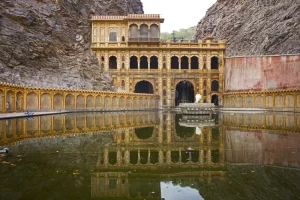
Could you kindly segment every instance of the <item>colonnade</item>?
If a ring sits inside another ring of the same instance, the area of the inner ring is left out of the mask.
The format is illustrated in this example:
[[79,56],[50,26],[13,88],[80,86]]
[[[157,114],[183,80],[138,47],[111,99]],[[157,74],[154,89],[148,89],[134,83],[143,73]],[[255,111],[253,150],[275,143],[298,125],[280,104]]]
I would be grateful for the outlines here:
[[235,108],[262,108],[275,110],[290,111],[300,111],[300,89],[282,90],[272,90],[260,92],[233,92],[224,94],[224,107]]
[[124,93],[99,91],[83,90],[59,89],[50,89],[36,88],[14,85],[15,84],[0,83],[0,112],[11,112],[28,110],[29,111],[52,111],[63,110],[74,111],[87,110],[94,111],[106,110],[110,111],[115,110],[149,110],[158,108],[159,96],[146,94]]

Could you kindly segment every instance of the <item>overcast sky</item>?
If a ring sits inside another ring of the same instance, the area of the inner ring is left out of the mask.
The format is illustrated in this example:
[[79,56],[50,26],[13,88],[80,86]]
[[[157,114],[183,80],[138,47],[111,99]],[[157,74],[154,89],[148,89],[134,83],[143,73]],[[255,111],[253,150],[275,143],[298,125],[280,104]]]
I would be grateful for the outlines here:
[[200,20],[204,17],[207,10],[209,8],[217,1],[215,0],[185,0],[181,1],[175,0],[142,0],[143,5],[145,14],[161,14],[161,17],[165,19],[165,21],[161,27],[161,32],[172,32],[173,30],[177,30],[181,28],[189,28],[197,25]]

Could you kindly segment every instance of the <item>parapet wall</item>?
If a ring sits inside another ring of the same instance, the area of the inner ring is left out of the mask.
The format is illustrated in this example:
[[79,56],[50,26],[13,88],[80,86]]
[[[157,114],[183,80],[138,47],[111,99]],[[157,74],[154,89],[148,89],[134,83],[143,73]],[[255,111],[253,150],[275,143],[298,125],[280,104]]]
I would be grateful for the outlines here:
[[224,107],[239,107],[250,108],[255,107],[290,111],[291,110],[300,110],[300,55],[281,55],[277,56],[267,56],[245,57],[234,57],[225,59],[225,71],[224,73],[225,79]]
[[29,87],[5,83],[0,83],[0,112],[12,112],[29,110],[27,111],[102,111],[125,110],[146,110],[157,109],[159,104],[159,96],[155,95],[128,93],[110,92],[86,90],[61,89],[51,88],[48,89],[44,88],[39,88]]

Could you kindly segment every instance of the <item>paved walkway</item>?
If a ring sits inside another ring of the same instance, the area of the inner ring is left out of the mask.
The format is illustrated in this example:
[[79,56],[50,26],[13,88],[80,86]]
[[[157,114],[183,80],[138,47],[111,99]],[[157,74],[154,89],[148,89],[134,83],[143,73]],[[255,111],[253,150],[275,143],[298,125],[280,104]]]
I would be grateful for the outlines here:
[[0,115],[0,119],[19,118],[17,117],[29,117],[34,116],[47,115],[58,114],[67,113],[70,111],[50,111],[48,112],[33,112],[33,114],[31,115],[26,115],[25,112],[21,112],[7,113],[1,113]]

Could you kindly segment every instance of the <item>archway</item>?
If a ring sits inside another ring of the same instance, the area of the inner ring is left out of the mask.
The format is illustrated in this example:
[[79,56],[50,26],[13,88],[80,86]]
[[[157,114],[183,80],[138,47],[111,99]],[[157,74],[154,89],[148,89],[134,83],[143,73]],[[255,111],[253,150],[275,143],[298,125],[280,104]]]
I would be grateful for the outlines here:
[[153,134],[154,128],[155,127],[145,127],[143,128],[135,128],[135,134],[138,138],[142,140],[151,138]]
[[217,106],[218,106],[219,102],[218,95],[214,94],[216,95],[213,95],[211,99],[211,103],[212,103]]
[[117,58],[115,56],[111,56],[110,58],[109,56],[109,69],[117,69]]
[[158,69],[158,58],[156,56],[152,56],[150,59],[150,69]]
[[131,26],[130,24],[129,33],[129,40],[133,40],[138,38],[138,26],[136,24],[132,24]]
[[187,56],[183,56],[182,58],[181,56],[181,69],[188,69],[189,67],[189,60]]
[[180,104],[178,103],[190,103],[194,102],[194,87],[192,83],[188,81],[185,80],[180,82],[176,85],[175,103],[176,106]]
[[140,69],[148,69],[148,58],[146,56],[142,56],[140,59]]
[[178,57],[174,56],[171,58],[171,69],[179,69],[179,64]]
[[191,58],[191,69],[199,69],[199,62],[198,57],[194,56]]
[[136,56],[131,56],[130,59],[130,69],[138,69],[138,60]]
[[154,94],[153,85],[148,81],[142,81],[138,82],[135,86],[135,91],[133,92],[138,93]]
[[211,69],[219,69],[218,57],[215,56],[211,58]]
[[213,80],[215,81],[212,81],[211,86],[211,91],[219,91],[219,82],[217,80]]
[[160,39],[159,38],[159,30],[158,25],[154,24],[153,23],[150,27],[150,37],[152,41]]
[[148,25],[144,24],[143,23],[140,27],[140,40],[143,41],[147,41],[148,39],[148,31],[149,33],[148,29]]

